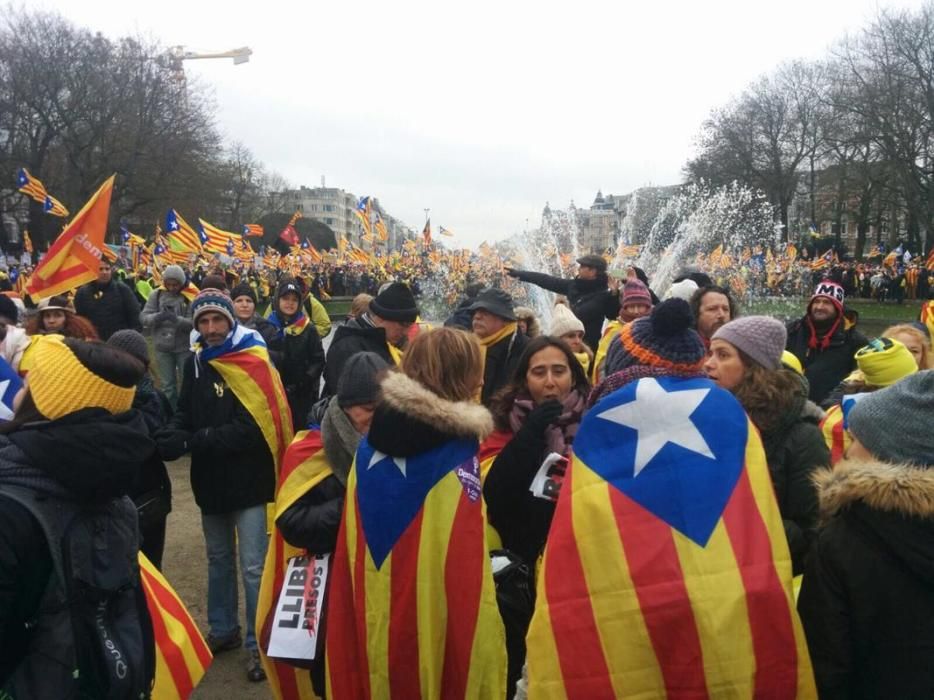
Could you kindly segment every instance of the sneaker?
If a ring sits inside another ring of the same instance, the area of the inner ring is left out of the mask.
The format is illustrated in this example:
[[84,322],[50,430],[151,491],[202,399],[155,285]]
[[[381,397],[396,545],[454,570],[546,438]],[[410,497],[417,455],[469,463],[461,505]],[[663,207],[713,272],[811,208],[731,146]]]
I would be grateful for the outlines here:
[[249,660],[247,664],[247,677],[250,682],[260,682],[266,680],[266,674],[263,668],[258,650],[254,649],[249,651]]
[[233,632],[222,637],[217,637],[211,634],[208,635],[206,642],[212,654],[216,655],[223,652],[240,648],[242,644],[242,640],[239,628]]

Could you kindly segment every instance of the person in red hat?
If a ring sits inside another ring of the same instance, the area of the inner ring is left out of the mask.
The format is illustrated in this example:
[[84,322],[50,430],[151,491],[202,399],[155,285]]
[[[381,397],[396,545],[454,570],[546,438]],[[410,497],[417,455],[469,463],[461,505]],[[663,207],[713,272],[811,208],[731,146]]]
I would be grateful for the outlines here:
[[867,344],[867,339],[854,327],[849,327],[844,312],[845,293],[842,286],[831,280],[823,280],[817,287],[808,305],[805,316],[788,324],[788,336],[786,349],[795,355],[801,363],[810,386],[809,399],[819,404],[824,401],[831,392],[857,366],[854,357],[857,350]]

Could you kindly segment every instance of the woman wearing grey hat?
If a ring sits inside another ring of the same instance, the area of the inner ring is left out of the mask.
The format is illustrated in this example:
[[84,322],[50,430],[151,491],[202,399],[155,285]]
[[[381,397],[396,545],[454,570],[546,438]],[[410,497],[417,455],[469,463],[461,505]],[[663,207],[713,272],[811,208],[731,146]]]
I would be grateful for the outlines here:
[[823,526],[807,567],[798,604],[821,698],[934,698],[934,471],[934,371],[922,371],[858,400],[848,415],[848,428],[855,438],[844,459],[832,470],[822,470],[816,478]]
[[830,463],[830,454],[817,425],[823,412],[808,399],[807,381],[795,372],[782,367],[781,358],[786,339],[785,326],[778,320],[763,316],[747,316],[728,322],[717,330],[711,338],[710,355],[705,365],[708,377],[734,394],[760,432],[796,575],[802,572],[806,557],[817,531],[817,497],[810,479],[815,470]]

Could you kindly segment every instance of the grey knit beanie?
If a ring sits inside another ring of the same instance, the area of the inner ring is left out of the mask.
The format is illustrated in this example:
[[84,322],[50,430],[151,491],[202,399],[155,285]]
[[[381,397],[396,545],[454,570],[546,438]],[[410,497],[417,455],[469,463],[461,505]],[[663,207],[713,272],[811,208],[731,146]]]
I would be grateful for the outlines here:
[[711,341],[718,339],[726,341],[744,353],[756,363],[767,369],[776,370],[781,367],[781,357],[786,345],[787,333],[784,324],[773,318],[765,316],[747,316],[730,321],[719,328],[712,337]]
[[166,267],[162,275],[163,282],[169,280],[176,280],[179,284],[184,285],[186,281],[186,275],[183,269],[178,265],[173,264]]
[[898,463],[908,463],[921,466],[934,466],[934,432],[931,428],[934,423],[934,370],[927,370],[907,377],[889,387],[874,392],[858,400],[847,417],[847,429],[870,453],[884,461]]
[[360,352],[350,357],[343,367],[338,381],[337,390],[338,405],[342,408],[358,405],[373,403],[377,400],[380,389],[379,376],[389,365],[382,357],[372,352]]
[[147,368],[150,362],[148,346],[146,340],[142,334],[132,329],[124,329],[116,332],[107,340],[107,344],[117,348],[127,353],[140,360]]

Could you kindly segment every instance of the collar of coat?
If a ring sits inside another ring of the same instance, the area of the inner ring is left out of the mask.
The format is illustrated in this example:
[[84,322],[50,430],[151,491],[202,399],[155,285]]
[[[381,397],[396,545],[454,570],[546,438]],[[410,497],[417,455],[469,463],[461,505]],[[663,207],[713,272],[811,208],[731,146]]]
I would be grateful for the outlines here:
[[492,416],[486,408],[468,401],[453,402],[435,394],[416,381],[399,372],[390,372],[381,384],[383,402],[386,406],[419,422],[432,426],[442,433],[463,438],[473,438],[482,441],[493,431]]
[[825,521],[836,515],[838,511],[859,501],[873,509],[893,512],[912,517],[934,518],[934,469],[903,464],[854,460],[843,460],[833,470],[825,469],[816,472],[813,479],[818,489],[821,519]]

